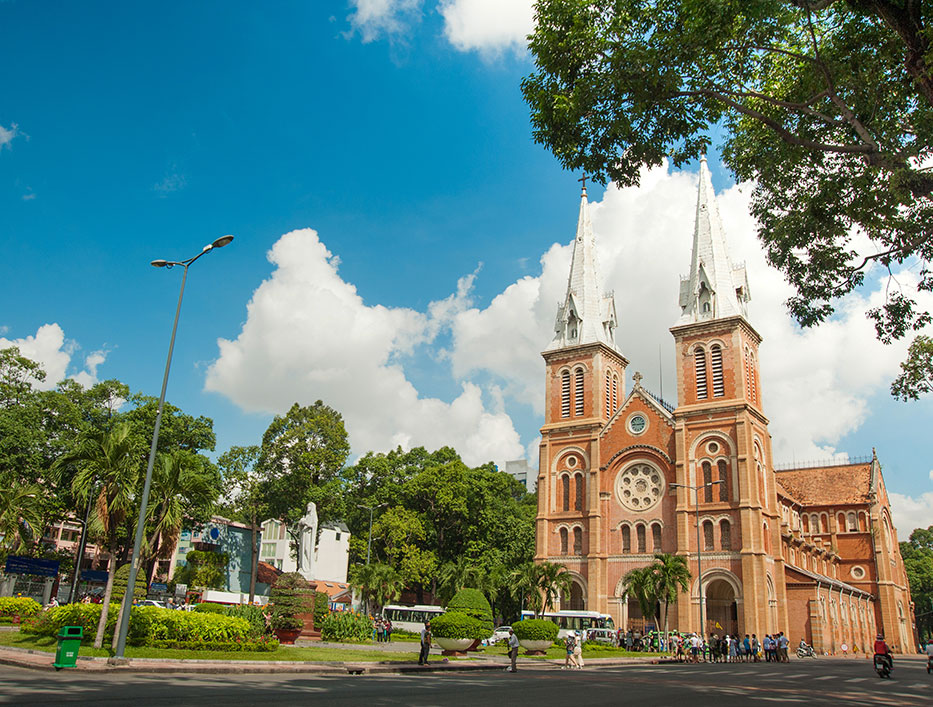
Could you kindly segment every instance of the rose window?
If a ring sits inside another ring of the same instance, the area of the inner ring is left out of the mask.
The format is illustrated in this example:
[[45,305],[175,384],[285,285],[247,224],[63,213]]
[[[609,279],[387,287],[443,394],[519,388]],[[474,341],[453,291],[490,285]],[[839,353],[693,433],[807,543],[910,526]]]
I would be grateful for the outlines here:
[[619,499],[624,506],[635,511],[645,511],[655,506],[662,497],[664,490],[664,480],[660,472],[653,467],[646,464],[637,464],[626,469],[618,478],[616,486]]

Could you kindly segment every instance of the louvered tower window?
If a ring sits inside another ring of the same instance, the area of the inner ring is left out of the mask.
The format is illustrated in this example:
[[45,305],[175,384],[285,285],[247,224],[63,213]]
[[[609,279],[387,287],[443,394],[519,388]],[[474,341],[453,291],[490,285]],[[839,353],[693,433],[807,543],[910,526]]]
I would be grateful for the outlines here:
[[611,401],[611,376],[609,370],[606,373],[605,396],[606,417],[609,418],[612,412]]
[[695,352],[696,384],[697,398],[701,400],[707,398],[707,372],[705,351],[702,347],[698,347]]
[[570,417],[570,389],[571,385],[570,378],[570,372],[565,370],[562,374],[561,387],[561,417]]
[[619,380],[617,376],[613,374],[612,387],[612,409],[614,413],[618,409],[618,396]]
[[756,403],[758,402],[757,396],[756,375],[756,363],[754,354],[750,352],[750,359],[749,364],[750,370],[751,400]]
[[703,486],[704,499],[708,504],[713,501],[712,478],[712,468],[710,462],[705,461],[702,463],[703,479],[704,488]]
[[575,416],[582,416],[584,413],[584,371],[579,367],[575,372],[575,389],[574,393],[575,411]]
[[727,462],[723,460],[719,460],[717,464],[719,475],[719,479],[722,483],[719,484],[719,500],[727,503],[730,499],[729,478]]
[[711,347],[711,361],[713,388],[713,393],[714,397],[724,397],[724,391],[723,368],[722,351],[720,345],[715,345]]
[[746,396],[751,402],[752,398],[751,365],[751,356],[750,351],[746,346],[745,351],[745,367],[746,389]]

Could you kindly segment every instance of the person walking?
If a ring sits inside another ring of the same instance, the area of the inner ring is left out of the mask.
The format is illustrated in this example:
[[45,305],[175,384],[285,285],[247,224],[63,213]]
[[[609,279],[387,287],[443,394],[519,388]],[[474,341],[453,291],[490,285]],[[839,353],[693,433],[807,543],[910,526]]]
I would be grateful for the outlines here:
[[571,669],[575,663],[573,652],[575,642],[573,634],[568,634],[565,638],[565,652],[566,650],[565,663],[562,669]]
[[777,640],[778,646],[779,662],[788,662],[788,653],[789,641],[782,631],[780,632]]
[[421,632],[421,648],[419,658],[419,665],[425,665],[428,663],[428,659],[432,638],[430,627],[430,622],[426,621]]
[[509,637],[508,641],[509,655],[511,663],[511,667],[506,671],[514,673],[517,672],[516,664],[519,646],[519,641],[517,637],[514,633],[514,629],[509,628]]
[[760,645],[758,640],[756,634],[752,634],[751,641],[751,645],[753,660],[756,663],[760,661]]

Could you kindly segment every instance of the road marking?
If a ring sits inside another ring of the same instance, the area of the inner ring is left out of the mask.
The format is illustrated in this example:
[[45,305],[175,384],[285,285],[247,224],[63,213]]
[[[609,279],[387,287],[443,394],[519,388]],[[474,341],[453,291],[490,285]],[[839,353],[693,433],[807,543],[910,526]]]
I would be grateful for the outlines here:
[[850,683],[856,683],[865,681],[869,679],[869,678],[862,677],[858,677],[856,678],[852,678],[845,680],[845,682]]
[[834,675],[823,675],[825,676],[821,676],[813,678],[814,680],[821,681],[826,680],[835,679],[838,677]]

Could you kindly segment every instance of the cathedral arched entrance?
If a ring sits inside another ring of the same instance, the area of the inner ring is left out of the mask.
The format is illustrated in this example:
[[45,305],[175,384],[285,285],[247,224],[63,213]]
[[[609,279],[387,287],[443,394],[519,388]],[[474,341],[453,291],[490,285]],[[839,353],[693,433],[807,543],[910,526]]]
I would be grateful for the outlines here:
[[585,596],[582,584],[575,579],[570,587],[569,592],[565,591],[561,596],[560,605],[562,610],[580,611],[585,610]]
[[713,579],[705,586],[706,622],[706,635],[712,633],[738,635],[738,610],[735,591],[731,583],[723,579]]

